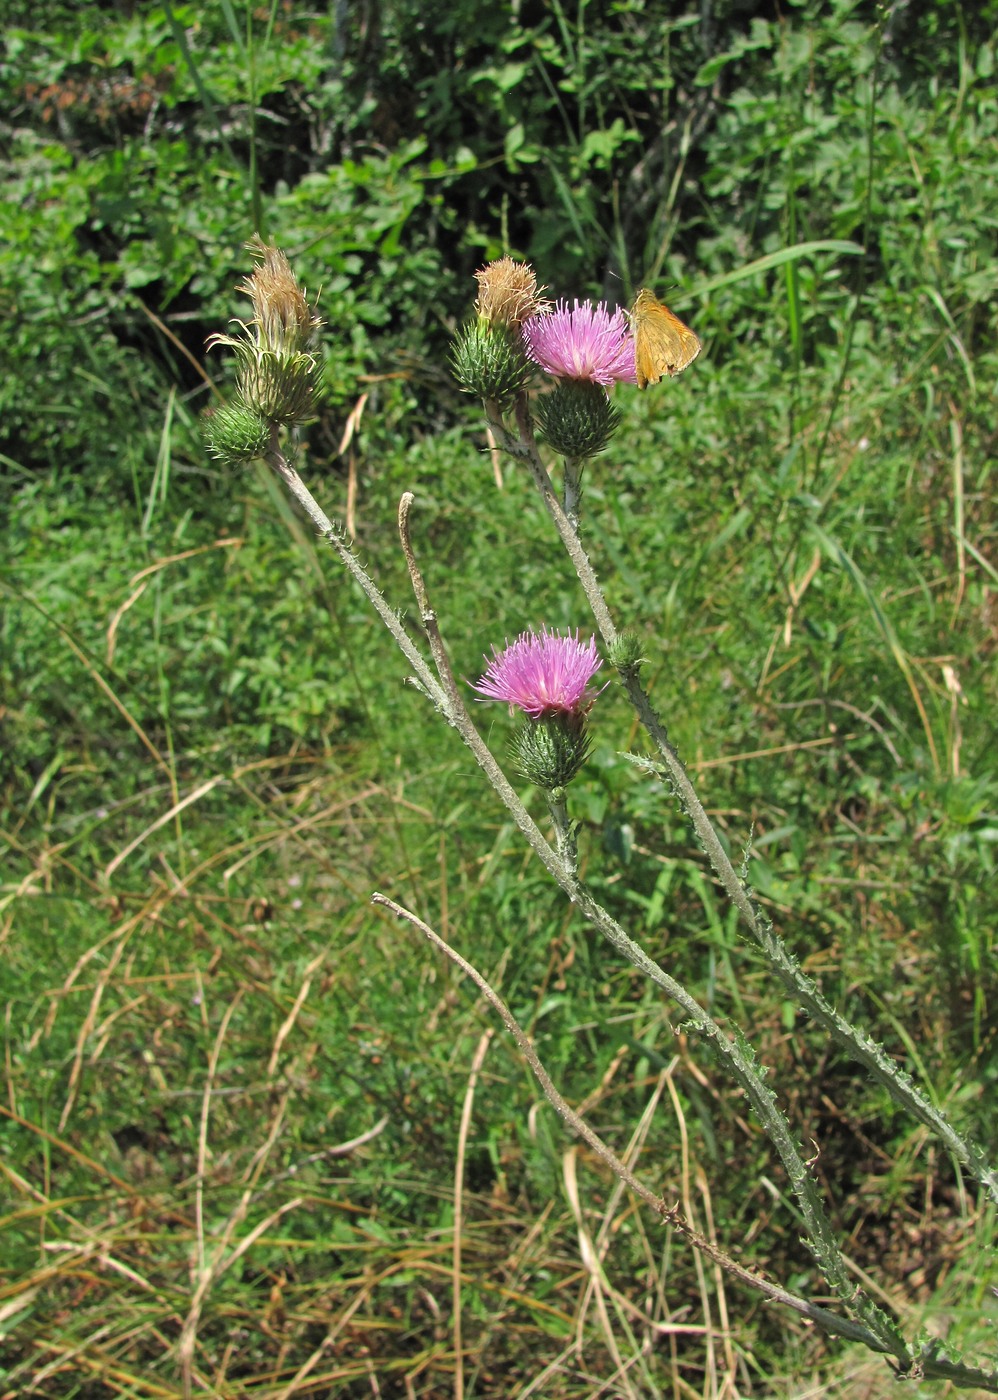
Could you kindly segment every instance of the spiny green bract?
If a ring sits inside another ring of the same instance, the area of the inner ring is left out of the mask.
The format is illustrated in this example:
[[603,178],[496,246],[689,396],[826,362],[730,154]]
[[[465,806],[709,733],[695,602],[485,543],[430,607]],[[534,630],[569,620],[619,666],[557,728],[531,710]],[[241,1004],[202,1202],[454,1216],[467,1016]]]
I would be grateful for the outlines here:
[[548,791],[566,786],[579,772],[589,754],[590,744],[588,734],[577,722],[562,716],[548,716],[528,724],[516,732],[509,742],[510,761],[522,777]]
[[620,423],[620,413],[610,402],[604,389],[599,385],[587,381],[561,380],[552,393],[540,397],[535,404],[535,413],[545,440],[558,453],[577,460],[592,457],[604,449]]
[[263,455],[269,442],[270,424],[259,410],[235,399],[207,415],[202,420],[201,429],[206,448],[212,456],[228,465],[243,464]]
[[452,371],[462,389],[485,399],[507,402],[523,391],[534,373],[534,367],[525,355],[519,331],[507,326],[477,320],[459,333],[451,352]]

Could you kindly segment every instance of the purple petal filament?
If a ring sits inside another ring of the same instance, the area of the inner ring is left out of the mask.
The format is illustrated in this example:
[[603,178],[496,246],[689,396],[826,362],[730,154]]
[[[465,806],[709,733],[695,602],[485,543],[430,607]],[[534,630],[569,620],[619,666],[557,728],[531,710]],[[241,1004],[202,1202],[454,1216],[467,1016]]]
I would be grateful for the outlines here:
[[493,660],[488,663],[486,673],[473,688],[485,699],[504,701],[536,719],[549,714],[578,714],[587,710],[595,696],[588,688],[589,682],[602,665],[593,636],[587,643],[580,642],[578,634],[562,636],[545,628],[539,633],[525,632],[501,651],[493,647]]
[[530,318],[523,325],[522,332],[527,356],[556,377],[595,382],[605,387],[616,381],[636,382],[634,343],[626,313],[620,308],[612,312],[602,303],[596,305],[576,300],[571,310],[565,301],[559,301],[552,312]]

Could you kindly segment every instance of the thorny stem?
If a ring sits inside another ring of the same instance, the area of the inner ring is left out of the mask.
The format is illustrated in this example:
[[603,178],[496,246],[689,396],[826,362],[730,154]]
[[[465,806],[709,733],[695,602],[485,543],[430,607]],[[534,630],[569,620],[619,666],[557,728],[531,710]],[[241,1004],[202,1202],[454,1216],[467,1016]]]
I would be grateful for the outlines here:
[[[358,584],[388,629],[415,672],[416,684],[444,717],[461,735],[512,815],[525,838],[548,870],[561,883],[565,872],[554,851],[525,809],[493,756],[478,734],[451,679],[450,684],[440,682],[412,643],[395,612],[386,603],[380,591],[346,544],[341,531],[323,512],[295,470],[275,445],[268,455],[268,462],[282,478],[293,496]],[[430,611],[424,584],[419,576],[418,602],[424,618]],[[407,529],[408,505],[403,526],[400,509],[400,530]],[[407,560],[415,564],[410,545]]]
[[[728,856],[688,776],[683,763],[635,673],[621,672],[621,681],[641,721],[662,758],[666,774],[721,885],[763,951],[782,984],[843,1049],[887,1089],[892,1098],[937,1135],[998,1205],[998,1176],[979,1145],[956,1131],[946,1118],[872,1039],[851,1025],[825,998],[802,970],[774,930],[771,922],[756,906]],[[526,463],[567,552],[571,558],[606,646],[611,646],[618,634],[592,565],[575,529],[560,505],[549,476],[537,451],[525,394],[515,403],[519,438],[514,437],[502,423],[492,425],[499,443]]]
[[446,698],[432,672],[408,636],[397,613],[389,608],[373,581],[354,556],[341,529],[328,518],[307,489],[298,473],[280,450],[275,424],[267,457],[268,463],[283,480],[289,491],[359,585],[386,626],[415,672],[416,685],[443,711],[446,707]]
[[866,1329],[848,1319],[843,1319],[774,1284],[729,1256],[695,1228],[675,1205],[670,1206],[642,1183],[560,1094],[543,1065],[532,1043],[501,998],[484,976],[417,915],[381,893],[374,893],[371,902],[387,909],[398,918],[406,920],[420,931],[475,983],[499,1014],[538,1081],[545,1096],[572,1132],[583,1139],[623,1183],[679,1233],[728,1272],[773,1301],[784,1303],[825,1329],[864,1343],[875,1350],[882,1350],[879,1341]]
[[[643,1184],[561,1096],[539,1058],[532,1043],[497,993],[483,975],[415,914],[384,895],[375,892],[371,901],[412,924],[449,957],[477,986],[499,1014],[538,1081],[542,1091],[571,1132],[583,1139],[613,1173],[672,1228],[734,1277],[771,1300],[791,1308],[828,1333],[862,1343],[875,1352],[890,1352],[872,1331],[770,1282],[726,1254],[693,1227],[676,1206],[670,1206]],[[912,1366],[910,1377],[946,1378],[965,1388],[972,1386],[998,1393],[995,1375],[936,1359],[926,1352]]]
[[664,760],[669,780],[680,803],[690,819],[705,852],[724,889],[765,954],[781,983],[848,1054],[867,1069],[889,1092],[892,1098],[938,1135],[952,1153],[985,1188],[992,1200],[998,1203],[998,1176],[978,1144],[958,1133],[940,1110],[928,1101],[899,1065],[894,1064],[878,1044],[850,1023],[822,996],[814,981],[805,974],[774,929],[770,920],[759,910],[737,874],[702,805],[679,755],[670,743],[645,691],[634,676],[622,674],[622,682],[641,720]]
[[564,464],[564,509],[566,517],[574,533],[578,534],[579,524],[579,512],[581,501],[581,479],[584,462],[574,458],[566,458]]
[[497,434],[497,441],[507,448],[510,442],[517,443],[519,450],[516,454],[525,461],[565,547],[571,558],[604,640],[609,647],[616,638],[617,632],[589,558],[558,499],[549,475],[539,457],[525,396],[521,396],[516,405],[516,414],[521,437],[516,440],[503,425],[500,432],[492,425]]
[[[821,1269],[843,1299],[857,1311],[880,1342],[882,1350],[895,1356],[902,1371],[907,1372],[912,1362],[907,1346],[891,1319],[850,1280],[810,1172],[793,1142],[789,1127],[746,1050],[729,1038],[681,984],[653,962],[579,882],[574,869],[554,851],[532,820],[475,727],[455,685],[439,633],[430,643],[441,679],[435,679],[368,575],[341,541],[339,533],[318,506],[296,472],[279,453],[272,453],[270,459],[311,519],[337,551],[389,627],[416,672],[423,689],[465,741],[529,843],[566,894],[622,954],[681,1007],[727,1065],[752,1104],[785,1165]],[[436,619],[409,539],[408,520],[412,502],[403,498],[399,518],[403,547],[422,617],[436,629]]]
[[568,815],[566,795],[564,788],[558,788],[548,793],[548,806],[555,834],[555,848],[567,871],[573,880],[577,877],[578,855],[575,831]]
[[438,676],[450,703],[450,708],[455,711],[463,708],[449,659],[440,634],[436,613],[430,605],[426,587],[412,547],[409,520],[410,511],[415,498],[412,492],[405,492],[400,500],[398,514],[399,535],[404,556],[423,625],[426,631],[431,653]]
[[776,1103],[775,1094],[766,1087],[750,1049],[728,1036],[684,987],[642,951],[605,909],[581,887],[577,896],[582,915],[592,922],[615,948],[687,1013],[692,1023],[741,1087],[784,1165],[800,1209],[815,1257],[824,1275],[842,1299],[857,1312],[879,1339],[883,1350],[896,1356],[903,1372],[912,1364],[907,1345],[894,1323],[860,1288],[851,1282],[837,1240],[829,1222],[812,1173],[794,1141],[788,1121]]

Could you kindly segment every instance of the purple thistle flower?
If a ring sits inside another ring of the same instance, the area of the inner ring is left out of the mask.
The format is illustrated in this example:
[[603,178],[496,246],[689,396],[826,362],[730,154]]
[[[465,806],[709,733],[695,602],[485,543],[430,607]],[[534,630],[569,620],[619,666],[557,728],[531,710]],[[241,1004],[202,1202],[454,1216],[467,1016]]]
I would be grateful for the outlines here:
[[540,634],[525,632],[501,651],[492,646],[493,658],[481,680],[473,687],[485,699],[507,701],[511,711],[517,706],[535,720],[544,716],[560,714],[582,719],[595,698],[595,693],[588,689],[589,682],[602,665],[593,636],[587,643],[580,642],[578,633],[563,636],[543,628]]
[[605,387],[615,381],[636,382],[634,341],[627,315],[621,308],[611,312],[603,302],[597,305],[576,301],[570,311],[565,301],[559,301],[552,312],[532,317],[523,323],[522,332],[527,356],[556,377],[595,382]]

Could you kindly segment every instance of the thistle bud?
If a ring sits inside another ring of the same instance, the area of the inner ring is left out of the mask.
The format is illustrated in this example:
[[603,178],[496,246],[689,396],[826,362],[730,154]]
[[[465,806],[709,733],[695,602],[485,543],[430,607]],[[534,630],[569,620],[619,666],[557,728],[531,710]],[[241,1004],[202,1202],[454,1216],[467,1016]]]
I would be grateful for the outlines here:
[[611,665],[621,673],[636,673],[643,661],[641,642],[637,634],[631,631],[622,631],[608,647],[607,657]]
[[526,356],[519,331],[501,322],[492,323],[479,319],[459,333],[451,353],[452,370],[461,388],[482,398],[502,403],[508,402],[524,390],[535,370]]
[[621,421],[621,416],[600,385],[587,380],[561,379],[551,393],[538,398],[534,408],[539,427],[548,444],[559,454],[576,459],[584,459],[594,456],[604,449]]
[[518,729],[509,742],[510,763],[524,779],[550,792],[563,788],[578,774],[590,753],[590,742],[584,720],[576,716],[549,714]]
[[268,447],[270,436],[270,424],[259,411],[237,399],[205,414],[201,422],[202,436],[209,454],[228,466],[242,465],[263,455]]

